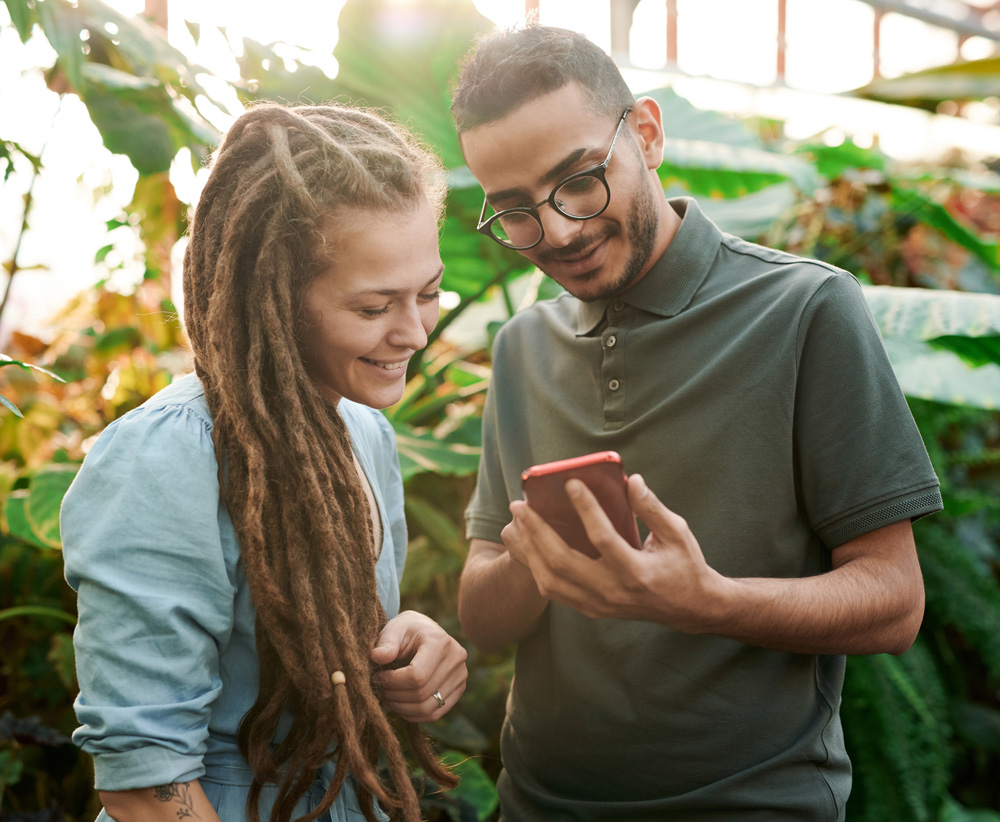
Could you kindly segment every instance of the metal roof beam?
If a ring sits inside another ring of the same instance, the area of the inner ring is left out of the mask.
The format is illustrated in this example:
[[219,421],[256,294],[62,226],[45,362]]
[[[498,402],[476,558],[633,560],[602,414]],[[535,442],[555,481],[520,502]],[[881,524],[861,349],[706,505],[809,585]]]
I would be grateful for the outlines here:
[[963,19],[955,18],[920,7],[915,6],[901,0],[860,0],[878,10],[896,13],[914,18],[944,28],[952,30],[964,36],[977,36],[1000,42],[1000,31],[988,28],[982,25],[969,7],[969,14]]

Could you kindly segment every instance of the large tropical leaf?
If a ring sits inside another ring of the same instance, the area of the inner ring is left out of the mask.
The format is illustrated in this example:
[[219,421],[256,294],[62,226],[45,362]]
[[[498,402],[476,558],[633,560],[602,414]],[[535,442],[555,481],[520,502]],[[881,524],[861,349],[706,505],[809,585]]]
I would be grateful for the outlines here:
[[664,144],[664,159],[657,172],[664,186],[679,185],[692,195],[716,198],[735,198],[764,189],[780,182],[792,181],[800,191],[812,192],[820,185],[821,179],[812,165],[801,157],[766,150],[763,144],[740,122],[719,113],[700,110],[668,87],[645,92],[642,96],[650,96],[659,103],[666,137]]
[[464,476],[475,473],[478,468],[481,449],[464,443],[438,439],[431,433],[417,433],[406,425],[396,428],[396,438],[402,474],[404,481],[414,475],[425,471],[441,474]]
[[[782,182],[743,196],[730,199],[702,198],[698,200],[699,207],[722,231],[750,240],[760,238],[781,214],[794,205],[796,201],[796,189],[792,183]],[[674,186],[666,189],[667,196],[689,195],[688,191],[678,186]]]
[[902,104],[934,111],[939,103],[948,100],[975,100],[1000,96],[1000,57],[995,56],[984,59],[957,63],[925,70],[889,79],[879,79],[850,93],[856,96],[885,102]]
[[670,87],[663,87],[642,92],[638,97],[651,97],[659,104],[661,111],[661,119],[667,138],[703,141],[722,144],[734,147],[756,148],[760,149],[764,148],[762,141],[748,129],[744,123],[722,113],[697,108],[693,104]]
[[993,358],[1000,341],[1000,296],[994,295],[883,286],[864,286],[865,294],[884,340],[898,380],[907,395],[941,402],[989,408],[1000,408],[1000,362]]
[[180,147],[190,147],[195,162],[200,162],[219,134],[196,110],[199,97],[212,100],[212,94],[197,81],[198,73],[204,71],[167,42],[165,35],[139,17],[125,16],[98,0],[43,0],[30,4],[15,0],[6,0],[19,31],[37,22],[56,55],[56,70],[50,73],[50,84],[59,91],[73,91],[81,96],[108,149],[126,155],[142,175],[167,170]]
[[493,23],[478,12],[471,0],[418,0],[404,4],[387,0],[348,0],[341,12],[337,45],[334,52],[340,68],[333,89],[351,100],[388,108],[437,148],[447,168],[464,163],[450,112],[450,90],[456,76],[458,63],[472,45],[476,36],[493,28]]

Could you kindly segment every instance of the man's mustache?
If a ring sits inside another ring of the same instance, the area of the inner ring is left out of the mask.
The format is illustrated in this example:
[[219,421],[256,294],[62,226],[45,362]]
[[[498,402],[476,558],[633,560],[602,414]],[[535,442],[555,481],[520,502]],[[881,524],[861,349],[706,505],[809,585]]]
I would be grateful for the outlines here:
[[621,232],[617,224],[612,223],[607,225],[600,231],[591,236],[582,235],[574,239],[571,243],[558,249],[539,252],[538,257],[538,264],[542,265],[563,262],[578,256],[589,249],[593,249],[599,243],[616,236]]

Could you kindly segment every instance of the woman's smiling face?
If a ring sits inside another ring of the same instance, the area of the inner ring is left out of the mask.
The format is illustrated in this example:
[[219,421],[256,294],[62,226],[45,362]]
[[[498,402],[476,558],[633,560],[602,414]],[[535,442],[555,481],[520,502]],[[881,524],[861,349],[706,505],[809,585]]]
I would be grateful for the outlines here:
[[336,259],[307,286],[304,304],[305,323],[302,332],[302,351],[308,372],[319,388],[337,403],[341,397],[381,410],[400,401],[405,385],[406,365],[413,354],[425,346],[439,316],[439,290],[443,269],[438,247],[438,226],[435,212],[423,198],[414,209],[398,212],[358,212],[344,223],[336,220],[325,232]]

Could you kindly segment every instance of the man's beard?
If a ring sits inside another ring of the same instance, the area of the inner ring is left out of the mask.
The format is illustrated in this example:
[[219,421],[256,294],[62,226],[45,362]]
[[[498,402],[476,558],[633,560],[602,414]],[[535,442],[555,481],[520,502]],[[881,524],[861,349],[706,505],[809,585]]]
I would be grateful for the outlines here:
[[[626,225],[629,255],[619,276],[596,292],[582,294],[570,292],[580,300],[586,302],[609,299],[625,291],[641,277],[649,265],[657,237],[657,210],[655,198],[643,175],[639,190],[631,205]],[[580,238],[569,247],[562,250],[562,254],[570,255],[595,244],[592,238]],[[610,225],[601,240],[605,241],[621,234],[621,225]],[[547,274],[543,258],[538,263],[538,267]]]

